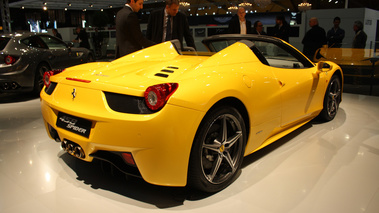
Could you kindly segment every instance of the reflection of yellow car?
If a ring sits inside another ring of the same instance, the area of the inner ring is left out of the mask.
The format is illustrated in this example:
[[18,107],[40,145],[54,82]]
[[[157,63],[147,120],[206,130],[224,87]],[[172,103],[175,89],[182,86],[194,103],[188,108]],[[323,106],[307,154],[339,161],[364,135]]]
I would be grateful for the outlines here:
[[[367,78],[371,77],[371,76],[373,70],[372,66],[374,61],[375,66],[378,66],[379,64],[378,60],[374,59],[379,57],[379,53],[374,51],[373,49],[368,49],[346,48],[328,48],[326,46],[317,50],[313,59],[313,61],[317,62],[322,61],[332,61],[342,67],[344,71],[344,76],[350,76]],[[379,77],[379,68],[375,70],[374,76],[377,78]]]
[[72,67],[49,78],[49,74],[44,75],[46,85],[41,94],[41,108],[46,127],[50,137],[58,141],[67,152],[85,161],[91,161],[95,158],[110,162],[123,172],[140,177],[152,184],[168,186],[184,186],[188,184],[201,190],[213,192],[223,189],[233,181],[240,168],[243,157],[264,147],[294,130],[319,115],[325,120],[332,120],[336,115],[342,94],[343,75],[340,67],[331,62],[315,64],[310,61],[297,50],[281,40],[262,36],[228,36],[209,37],[204,42],[210,50],[221,50],[216,53],[196,53],[182,54],[173,43],[167,42],[136,52],[111,62],[99,62]]

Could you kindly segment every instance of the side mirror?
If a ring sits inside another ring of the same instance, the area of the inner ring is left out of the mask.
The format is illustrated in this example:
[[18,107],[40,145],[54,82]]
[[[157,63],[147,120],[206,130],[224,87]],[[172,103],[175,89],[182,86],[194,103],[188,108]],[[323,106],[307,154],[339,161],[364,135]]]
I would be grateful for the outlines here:
[[71,48],[74,46],[73,42],[68,42],[67,45],[70,49]]
[[332,70],[333,66],[326,62],[322,61],[320,63],[319,61],[317,67],[318,71],[325,72]]

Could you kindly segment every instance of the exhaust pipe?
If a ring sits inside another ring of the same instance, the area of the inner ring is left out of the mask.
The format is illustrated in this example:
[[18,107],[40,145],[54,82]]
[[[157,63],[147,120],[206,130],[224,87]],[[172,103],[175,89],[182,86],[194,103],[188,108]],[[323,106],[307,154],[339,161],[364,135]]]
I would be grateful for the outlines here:
[[10,83],[5,82],[3,85],[3,89],[5,90],[9,90],[11,88],[9,84]]
[[79,145],[72,142],[66,141],[68,140],[63,140],[61,144],[62,149],[67,152],[71,155],[72,155],[78,158],[85,158],[85,154],[83,149]]
[[67,145],[68,145],[66,140],[63,140],[61,144],[62,149],[66,151],[67,147]]
[[13,82],[12,81],[11,87],[13,90],[17,89],[19,86],[17,83]]
[[70,154],[73,155],[74,149],[74,148],[73,144],[68,144],[66,151]]
[[78,158],[84,158],[85,156],[83,149],[79,146],[76,146],[74,149],[74,150],[73,154]]

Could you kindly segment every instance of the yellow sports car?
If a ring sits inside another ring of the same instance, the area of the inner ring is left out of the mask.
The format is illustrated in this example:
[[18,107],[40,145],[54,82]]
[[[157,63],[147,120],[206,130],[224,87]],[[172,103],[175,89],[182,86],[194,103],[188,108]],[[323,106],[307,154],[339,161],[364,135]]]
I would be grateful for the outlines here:
[[45,73],[45,86],[41,93],[41,109],[48,134],[53,139],[61,143],[62,148],[72,155],[86,161],[91,161],[95,158],[109,162],[125,173],[141,177],[148,183],[166,186],[187,186],[209,192],[215,192],[223,189],[233,181],[240,168],[243,157],[260,149],[291,132],[318,116],[327,121],[332,119],[336,116],[342,97],[343,74],[339,66],[331,62],[313,63],[300,52],[282,40],[266,36],[242,35],[222,35],[207,38],[203,42],[208,48],[210,52],[182,52],[176,42],[165,42],[136,52],[110,62],[98,62],[75,66],[67,69],[60,73],[53,71]]
[[372,49],[345,48],[329,48],[325,45],[324,47],[318,49],[314,56],[313,61],[317,62],[322,61],[332,61],[340,66],[344,71],[345,83],[353,83],[354,80],[360,79],[361,82],[367,84],[371,77],[371,80],[378,79],[379,77],[379,67],[378,69],[379,61],[379,55],[376,50]]

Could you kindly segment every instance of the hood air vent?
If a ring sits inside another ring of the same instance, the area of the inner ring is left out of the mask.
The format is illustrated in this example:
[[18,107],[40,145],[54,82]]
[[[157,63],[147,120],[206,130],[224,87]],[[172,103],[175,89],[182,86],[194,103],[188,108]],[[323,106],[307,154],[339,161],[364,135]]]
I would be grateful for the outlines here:
[[178,67],[170,66],[167,67],[163,69],[158,73],[155,74],[155,76],[167,78],[169,77],[169,74],[174,73],[175,70],[179,69]]

